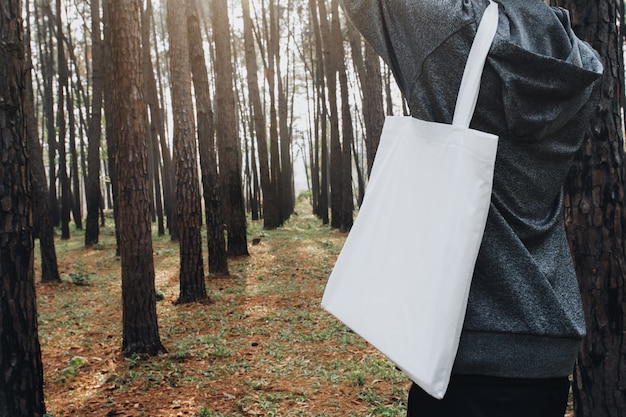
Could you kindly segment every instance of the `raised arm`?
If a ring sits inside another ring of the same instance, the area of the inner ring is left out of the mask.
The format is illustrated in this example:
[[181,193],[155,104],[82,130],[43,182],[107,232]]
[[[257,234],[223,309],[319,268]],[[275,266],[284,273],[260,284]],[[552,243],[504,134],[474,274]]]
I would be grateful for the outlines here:
[[474,21],[474,16],[472,3],[484,4],[485,8],[489,0],[340,0],[344,11],[368,42],[391,67],[402,90],[411,89],[412,81],[419,75],[424,59],[446,39],[460,28]]

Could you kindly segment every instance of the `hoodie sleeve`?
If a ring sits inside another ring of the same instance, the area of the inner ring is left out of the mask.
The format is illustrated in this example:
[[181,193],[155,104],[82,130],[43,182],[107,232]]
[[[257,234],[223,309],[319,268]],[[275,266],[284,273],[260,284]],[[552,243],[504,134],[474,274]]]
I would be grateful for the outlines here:
[[341,0],[343,10],[369,43],[391,68],[402,91],[406,93],[412,86],[412,81],[419,76],[424,59],[453,33],[468,24],[474,22],[473,3],[481,4],[480,9],[484,9],[489,0]]

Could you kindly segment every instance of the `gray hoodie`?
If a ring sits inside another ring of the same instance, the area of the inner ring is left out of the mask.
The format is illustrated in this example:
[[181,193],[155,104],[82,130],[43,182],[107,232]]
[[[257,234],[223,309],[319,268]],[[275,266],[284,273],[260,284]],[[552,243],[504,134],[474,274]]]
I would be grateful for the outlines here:
[[[548,7],[540,0],[500,0],[499,5],[499,26],[486,63],[478,102],[471,127],[500,136],[489,216],[474,274],[462,336],[453,372],[507,377],[536,378],[565,376],[571,373],[585,326],[579,291],[563,224],[563,184],[574,155],[579,148],[597,97],[597,80],[602,72],[602,65],[594,51],[573,34],[566,10]],[[487,0],[343,0],[344,11],[368,41],[390,66],[415,118],[450,124],[466,58]]]

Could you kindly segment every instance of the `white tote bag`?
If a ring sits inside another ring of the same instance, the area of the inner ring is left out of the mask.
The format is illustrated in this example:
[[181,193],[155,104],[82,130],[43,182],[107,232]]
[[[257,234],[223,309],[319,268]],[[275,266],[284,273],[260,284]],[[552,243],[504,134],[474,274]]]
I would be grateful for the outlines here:
[[324,308],[383,353],[424,390],[434,397],[443,398],[448,385],[459,342],[474,267],[484,230],[489,207],[498,137],[468,128],[475,107],[484,63],[497,27],[498,5],[491,2],[483,16],[467,62],[458,97],[452,125],[428,122],[409,117],[387,117],[363,204],[330,276],[321,302]]

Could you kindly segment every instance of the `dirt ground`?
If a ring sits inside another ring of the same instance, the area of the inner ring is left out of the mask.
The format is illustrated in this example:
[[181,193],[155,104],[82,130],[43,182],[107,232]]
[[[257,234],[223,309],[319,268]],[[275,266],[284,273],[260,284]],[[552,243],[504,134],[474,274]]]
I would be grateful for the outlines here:
[[262,231],[260,223],[250,225],[250,245],[250,256],[230,260],[228,277],[207,277],[206,286],[212,302],[174,305],[178,295],[178,244],[165,237],[155,237],[153,245],[158,301],[157,310],[161,340],[169,353],[156,357],[121,357],[121,322],[122,324],[120,262],[116,255],[112,226],[102,229],[100,245],[84,248],[82,232],[74,231],[69,241],[56,241],[62,284],[37,284],[39,330],[45,376],[45,391],[48,414],[55,417],[80,416],[172,417],[177,416],[217,417],[222,416],[403,416],[406,412],[406,395],[411,382],[374,349],[321,309],[319,305],[325,282],[346,236],[322,226],[310,215],[295,216],[283,227],[275,231]]
[[121,303],[120,263],[115,253],[111,230],[105,229],[101,244],[88,248],[82,246],[82,233],[75,231],[69,241],[57,241],[60,271],[64,282],[57,285],[37,284],[37,292],[47,411],[53,417],[72,416],[395,416],[403,415],[408,380],[371,347],[322,310],[319,305],[325,282],[345,236],[321,226],[309,216],[295,220],[277,231],[262,231],[258,225],[251,227],[252,238],[258,237],[260,244],[250,245],[250,256],[231,260],[229,277],[208,277],[206,283],[211,302],[173,306],[178,294],[178,243],[160,237],[154,240],[155,277],[160,336],[169,354],[151,358],[137,356],[126,359],[120,355],[122,314]]

